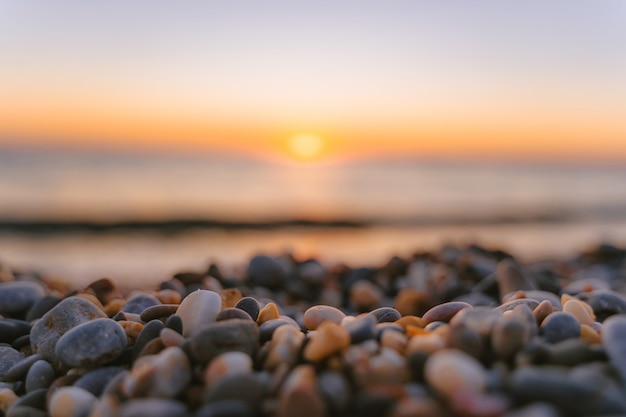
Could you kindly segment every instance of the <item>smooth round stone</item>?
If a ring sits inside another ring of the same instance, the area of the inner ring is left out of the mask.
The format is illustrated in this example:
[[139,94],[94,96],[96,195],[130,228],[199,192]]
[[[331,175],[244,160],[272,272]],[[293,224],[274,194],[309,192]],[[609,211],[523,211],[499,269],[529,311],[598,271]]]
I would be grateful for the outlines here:
[[180,346],[184,343],[185,339],[181,334],[167,327],[162,329],[159,336],[162,342],[165,347]]
[[97,401],[97,398],[89,392],[81,388],[75,387],[63,387],[56,390],[51,396],[49,406],[49,412],[51,417],[86,417]]
[[174,400],[154,398],[150,398],[148,399],[137,399],[124,403],[121,409],[120,417],[187,417],[189,414],[186,406],[182,403]]
[[311,307],[306,310],[303,317],[304,325],[310,330],[315,330],[323,321],[329,321],[340,324],[345,316],[345,314],[340,310],[331,306],[321,305]]
[[181,318],[177,315],[172,315],[166,320],[165,325],[166,328],[171,329],[178,333],[182,335],[183,331],[183,323]]
[[124,312],[136,314],[140,314],[146,309],[152,306],[161,304],[159,300],[155,297],[151,295],[147,294],[143,294],[139,293],[131,297],[122,308],[121,311]]
[[421,316],[428,309],[428,305],[430,301],[427,293],[423,291],[419,291],[412,288],[403,288],[397,294],[394,301],[394,308],[398,310],[402,316],[410,315]]
[[128,344],[125,332],[121,325],[116,321],[106,318],[101,318],[80,324],[70,330],[61,337],[56,344],[55,353],[61,362],[70,367],[91,367],[100,365],[113,360],[120,356]]
[[151,320],[158,319],[171,316],[171,315],[176,313],[179,305],[177,304],[159,304],[157,305],[153,305],[146,308],[140,313],[140,317],[142,321],[146,322],[150,322]]
[[183,325],[183,336],[188,337],[198,333],[204,328],[211,325],[215,321],[217,314],[221,311],[222,301],[221,296],[216,292],[205,290],[198,290],[191,293],[183,299],[175,314],[181,318]]
[[253,417],[255,414],[253,409],[245,402],[237,400],[222,400],[206,404],[197,410],[193,416],[196,417]]
[[42,354],[47,358],[55,359],[55,349],[58,339],[71,329],[80,324],[99,318],[105,318],[106,314],[92,303],[82,298],[76,297],[68,297],[62,301],[40,318],[31,329],[30,337],[31,341],[31,346],[34,352]]
[[400,313],[395,309],[391,307],[380,307],[370,312],[369,315],[375,317],[378,323],[394,322],[398,320],[402,317]]
[[280,318],[280,313],[276,304],[272,302],[268,302],[260,311],[257,320],[256,320],[259,325],[267,321],[276,319]]
[[345,328],[338,324],[328,321],[321,324],[310,338],[303,351],[303,355],[306,360],[313,362],[319,362],[334,354],[339,352],[350,345],[351,338],[349,333]]
[[48,391],[45,387],[40,389],[34,390],[25,394],[17,401],[13,405],[13,407],[22,406],[34,407],[38,409],[45,410],[46,406],[46,400]]
[[239,373],[248,373],[252,372],[253,363],[250,356],[242,352],[238,352],[226,352],[213,359],[207,367],[204,373],[204,381],[207,386],[227,375],[231,375]]
[[581,331],[580,324],[575,317],[570,314],[563,312],[554,312],[544,319],[540,328],[540,332],[547,342],[552,343],[557,343],[570,338],[579,338]]
[[497,264],[496,271],[496,279],[501,297],[513,292],[520,290],[532,290],[536,289],[535,284],[523,274],[512,259],[504,259]]
[[191,350],[195,360],[201,363],[206,363],[223,353],[231,351],[239,351],[247,354],[253,356],[256,352],[259,346],[259,328],[255,322],[248,320],[232,319],[227,321],[210,323],[201,331],[191,338],[190,343]]
[[180,394],[184,390],[191,379],[191,367],[188,359],[184,352],[178,347],[169,347],[157,354],[144,356],[137,360],[130,372],[125,378],[123,384],[124,390],[127,395],[131,397],[156,397],[173,398]]
[[443,303],[429,309],[422,317],[426,324],[428,324],[432,322],[439,321],[447,323],[460,311],[467,308],[473,308],[470,304],[463,302],[455,301]]
[[580,300],[576,299],[572,299],[565,302],[563,306],[563,311],[572,315],[578,320],[580,324],[584,324],[589,326],[593,326],[595,319],[595,315],[592,310],[591,306]]
[[29,281],[13,281],[0,283],[0,314],[16,314],[24,312],[30,308],[37,301],[45,296],[45,290],[43,286],[35,282]]
[[579,295],[579,298],[588,303],[593,309],[594,313],[597,317],[597,320],[601,322],[612,315],[621,314],[626,314],[626,298],[620,294],[610,290],[596,290],[589,293],[583,293]]
[[264,394],[264,389],[261,380],[253,373],[236,373],[231,375],[227,375],[219,379],[209,386],[204,394],[205,402],[209,403],[226,400],[238,400],[244,402],[253,408],[257,408]]
[[159,337],[160,333],[165,327],[163,323],[159,320],[155,319],[146,324],[141,331],[138,336],[133,347],[133,357],[137,358],[145,346],[152,340]]
[[229,307],[231,308],[226,308],[219,312],[216,317],[216,321],[222,321],[231,319],[235,319],[252,320],[251,316],[248,313],[241,309],[233,307]]
[[26,317],[26,321],[30,322],[42,317],[46,313],[62,301],[62,298],[58,297],[54,295],[49,295],[40,299],[34,303],[28,311]]
[[263,365],[264,369],[269,370],[274,370],[279,367],[286,365],[290,367],[296,364],[299,360],[300,353],[302,344],[305,339],[305,334],[299,329],[294,326],[288,325],[277,328],[273,335],[271,342],[269,344],[269,351]]
[[85,390],[93,394],[94,396],[99,397],[104,391],[107,385],[119,374],[126,371],[121,367],[107,367],[96,369],[85,374],[78,379],[73,385],[74,386]]
[[14,365],[23,360],[24,356],[20,352],[16,350],[11,347],[4,346],[0,346],[0,379],[4,377],[7,373]]
[[615,315],[608,318],[604,323],[601,334],[603,344],[605,348],[612,365],[619,375],[622,381],[626,383],[626,315]]
[[287,278],[287,272],[284,266],[277,260],[264,255],[256,255],[250,261],[246,272],[248,285],[251,287],[259,286],[271,289],[282,289]]
[[39,360],[33,363],[28,372],[26,377],[25,384],[26,391],[29,392],[42,388],[48,388],[55,379],[56,375],[54,370],[51,364],[44,360]]
[[243,297],[236,303],[235,307],[244,311],[249,314],[255,322],[258,318],[260,310],[259,304],[257,300],[251,297]]
[[491,337],[491,345],[494,352],[498,357],[507,359],[512,357],[524,346],[528,334],[527,327],[522,319],[517,317],[507,318],[501,317],[495,324],[492,330]]
[[6,343],[11,344],[16,339],[21,336],[29,334],[31,328],[31,324],[27,321],[9,318],[0,318],[0,343]]
[[24,358],[16,363],[7,371],[2,380],[8,382],[13,382],[21,380],[25,378],[29,369],[34,363],[43,358],[43,356],[39,354],[34,354]]
[[275,332],[278,328],[282,326],[287,325],[295,327],[300,330],[299,326],[290,321],[283,318],[278,318],[280,319],[270,320],[265,322],[258,327],[259,331],[259,338],[261,345],[272,339]]
[[343,324],[343,327],[349,332],[351,344],[358,344],[368,340],[374,339],[376,335],[375,327],[377,323],[377,321],[375,317],[371,315],[366,315],[366,316],[358,318],[348,323]]
[[452,398],[454,394],[460,391],[481,392],[486,388],[487,382],[487,373],[480,363],[470,355],[454,349],[441,349],[431,355],[427,360],[424,366],[424,376],[429,385],[442,395],[448,398]]

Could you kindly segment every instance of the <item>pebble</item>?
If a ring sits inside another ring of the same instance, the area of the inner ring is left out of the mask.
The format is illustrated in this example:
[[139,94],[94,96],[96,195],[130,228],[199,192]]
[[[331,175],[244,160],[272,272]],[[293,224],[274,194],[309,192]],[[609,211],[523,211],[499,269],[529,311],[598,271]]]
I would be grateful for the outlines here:
[[217,315],[221,310],[222,304],[222,300],[219,294],[215,292],[206,290],[196,290],[183,299],[175,314],[181,318],[183,326],[183,336],[187,337],[199,333],[204,327],[209,326],[214,322]]
[[45,296],[45,289],[41,284],[31,281],[14,281],[10,282],[0,282],[0,314],[18,314],[26,312],[32,305]]
[[305,347],[303,352],[303,356],[307,361],[316,362],[323,360],[349,346],[351,340],[349,332],[345,328],[338,324],[328,321],[324,321],[317,329]]
[[120,356],[127,345],[127,338],[122,326],[115,321],[107,318],[99,318],[78,325],[67,332],[60,337],[56,345],[55,352],[56,356],[61,362],[70,367],[92,367],[100,365],[113,360]]
[[92,303],[84,299],[76,297],[70,297],[63,300],[40,318],[31,329],[30,338],[33,352],[42,354],[44,357],[56,360],[55,351],[57,342],[64,334],[79,324],[88,322],[94,319],[106,317],[105,313],[99,309]]
[[256,321],[258,317],[260,310],[259,305],[257,300],[251,297],[243,297],[236,303],[235,307],[244,311],[249,314],[252,320]]
[[123,383],[123,387],[125,394],[132,398],[145,397],[151,397],[174,398],[180,394],[191,380],[191,369],[189,361],[184,352],[179,347],[169,347],[162,351],[156,355],[149,355],[139,358],[125,377]]
[[580,324],[573,315],[563,312],[554,312],[544,319],[540,327],[540,334],[550,343],[556,343],[571,338],[579,338],[581,331]]
[[487,375],[485,370],[479,362],[473,357],[455,349],[441,349],[431,355],[427,360],[424,367],[424,373],[426,381],[439,393],[447,398],[452,398],[457,392],[462,391],[480,392],[486,389],[487,383]]
[[245,353],[252,356],[256,353],[259,343],[260,332],[257,324],[249,320],[233,319],[225,321],[210,323],[204,326],[201,331],[191,338],[190,343],[190,347],[195,360],[204,364],[209,362],[219,355],[231,351],[237,351]]
[[7,318],[0,318],[0,343],[6,343],[10,344],[15,342],[13,341],[21,336],[29,334],[31,329],[31,324],[27,321],[17,319]]
[[75,387],[62,387],[55,391],[50,398],[49,411],[51,417],[86,417],[97,401],[97,398],[89,392],[81,388]]
[[438,305],[428,310],[422,317],[422,318],[426,324],[437,321],[444,322],[448,322],[460,311],[467,308],[473,308],[470,304],[463,302],[455,301],[457,302],[449,302]]
[[329,321],[340,324],[345,315],[342,311],[334,307],[321,305],[309,307],[304,313],[303,320],[305,326],[310,330],[315,330],[323,321]]
[[4,346],[0,346],[0,378],[4,378],[8,371],[16,364],[23,360],[23,354],[16,350],[11,347]]
[[44,360],[39,360],[31,365],[25,379],[25,389],[27,393],[41,388],[48,388],[54,380],[56,376],[55,371],[50,363]]
[[[381,267],[353,268],[341,264],[327,269],[317,260],[301,261],[290,255],[274,258],[259,256],[244,274],[239,269],[226,276],[213,264],[209,272],[185,273],[160,284],[156,290],[119,291],[111,279],[98,280],[76,291],[60,281],[19,273],[7,275],[6,282],[36,283],[43,291],[27,310],[0,314],[0,416],[77,415],[95,417],[157,416],[234,417],[293,417],[303,415],[389,417],[433,416],[496,417],[626,415],[626,298],[621,280],[626,251],[604,249],[563,260],[519,265],[505,252],[473,246],[464,248],[449,246],[436,253],[417,253],[409,259],[394,258]],[[100,329],[75,341],[85,328],[112,327],[120,351],[107,356],[112,341]]]

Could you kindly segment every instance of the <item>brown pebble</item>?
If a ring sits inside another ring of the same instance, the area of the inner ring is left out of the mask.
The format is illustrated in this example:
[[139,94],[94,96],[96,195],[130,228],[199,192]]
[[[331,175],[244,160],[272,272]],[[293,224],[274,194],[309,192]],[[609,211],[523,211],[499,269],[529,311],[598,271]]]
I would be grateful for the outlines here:
[[149,355],[155,355],[165,349],[166,347],[160,337],[158,337],[149,341],[144,347],[139,354],[137,358]]
[[154,319],[166,318],[173,314],[175,314],[179,306],[178,304],[159,304],[148,307],[142,311],[140,315],[140,319],[145,322],[148,322]]
[[315,330],[323,321],[331,321],[335,323],[340,324],[345,315],[341,310],[330,306],[320,305],[310,307],[306,310],[303,316],[303,321],[306,327],[311,330]]
[[592,326],[596,318],[592,308],[588,304],[583,301],[576,299],[570,299],[563,304],[563,311],[571,314],[578,320],[580,324],[584,324],[590,326]]
[[108,315],[106,316],[112,317],[116,314],[119,313],[127,301],[121,298],[116,298],[111,300],[105,305],[104,310],[104,312]]
[[346,329],[340,325],[329,321],[324,321],[318,328],[312,336],[310,341],[305,347],[303,354],[304,358],[308,361],[314,362],[318,362],[334,354],[339,352],[350,345],[350,335]]
[[163,328],[160,332],[160,337],[162,342],[165,347],[180,346],[184,343],[185,339],[181,334],[172,329],[168,328]]
[[544,300],[533,310],[533,314],[536,320],[537,325],[541,325],[544,319],[551,314],[555,310],[549,300]]
[[326,415],[326,406],[317,389],[317,380],[315,370],[311,365],[299,365],[289,374],[284,384],[280,395],[277,413],[278,417],[322,417]]
[[222,308],[229,308],[234,307],[237,303],[243,296],[240,290],[236,288],[230,288],[219,291],[219,293],[222,299]]
[[601,337],[599,333],[590,326],[585,324],[581,324],[581,330],[580,339],[588,344],[593,345],[597,345],[602,343]]
[[364,280],[360,280],[353,284],[350,289],[350,303],[352,308],[358,312],[363,312],[373,310],[379,306],[383,297],[383,293],[379,287],[368,281]]
[[405,334],[394,331],[386,331],[382,333],[382,334],[380,343],[381,347],[393,349],[395,351],[401,354],[403,354],[405,350],[408,343],[408,338]]
[[470,304],[464,302],[458,301],[453,301],[438,305],[430,309],[424,314],[422,318],[426,324],[430,323],[435,321],[448,322],[460,311],[467,308],[473,308]]
[[144,325],[140,323],[133,321],[129,321],[123,320],[118,322],[123,328],[126,335],[129,339],[129,342],[134,343],[135,338],[136,339],[143,329]]
[[396,324],[400,325],[406,331],[407,326],[409,325],[415,327],[423,328],[426,326],[426,322],[421,318],[413,315],[406,315],[399,319],[394,322]]
[[177,291],[170,289],[163,289],[155,292],[154,296],[163,304],[179,304],[182,300],[182,295]]
[[218,313],[215,319],[217,322],[225,320],[234,319],[238,319],[251,320],[252,322],[252,317],[245,311],[241,309],[233,307],[229,307],[224,309]]
[[74,296],[85,299],[89,301],[95,305],[104,312],[104,307],[98,298],[93,294],[85,292],[81,292],[83,293],[78,293]]
[[394,303],[394,308],[399,311],[402,316],[412,315],[417,316],[424,314],[430,306],[429,298],[427,293],[411,288],[404,288],[397,293]]
[[275,303],[270,302],[263,307],[260,311],[256,322],[260,325],[270,320],[277,319],[281,316],[280,315],[278,309]]

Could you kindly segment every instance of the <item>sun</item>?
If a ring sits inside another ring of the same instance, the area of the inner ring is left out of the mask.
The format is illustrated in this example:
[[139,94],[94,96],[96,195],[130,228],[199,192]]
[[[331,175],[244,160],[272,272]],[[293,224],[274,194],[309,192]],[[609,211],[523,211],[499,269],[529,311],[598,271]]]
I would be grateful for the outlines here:
[[297,134],[288,139],[288,147],[291,154],[294,158],[300,161],[313,161],[318,159],[321,157],[325,147],[325,141],[320,137],[314,134]]

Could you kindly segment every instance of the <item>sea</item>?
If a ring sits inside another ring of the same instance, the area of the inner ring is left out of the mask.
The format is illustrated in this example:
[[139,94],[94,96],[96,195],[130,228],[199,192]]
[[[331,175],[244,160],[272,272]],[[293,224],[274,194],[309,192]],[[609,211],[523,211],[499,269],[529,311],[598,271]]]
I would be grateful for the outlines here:
[[105,276],[127,285],[150,287],[180,271],[203,271],[213,262],[227,273],[242,274],[250,257],[259,254],[278,256],[288,253],[300,259],[315,257],[328,265],[381,266],[394,255],[406,257],[421,251],[435,251],[445,245],[476,244],[513,253],[523,261],[568,257],[604,242],[626,247],[626,166],[554,162],[380,158],[320,162],[307,164],[226,153],[136,152],[53,149],[0,149],[0,263],[12,269],[33,271],[81,285]]

